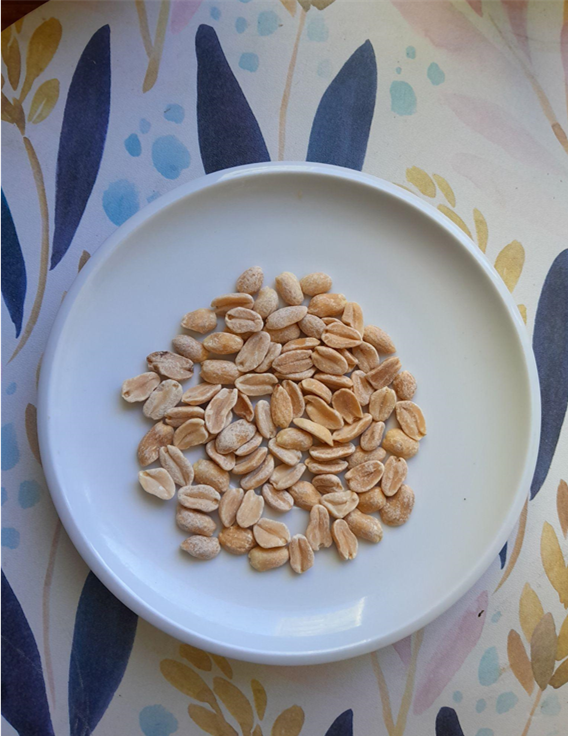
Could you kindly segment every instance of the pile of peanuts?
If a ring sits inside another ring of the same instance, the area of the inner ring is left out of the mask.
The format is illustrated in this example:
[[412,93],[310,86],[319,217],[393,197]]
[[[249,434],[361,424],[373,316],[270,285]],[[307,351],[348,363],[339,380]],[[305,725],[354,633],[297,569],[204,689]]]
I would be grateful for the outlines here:
[[[413,400],[417,383],[409,371],[403,371],[392,338],[376,325],[365,325],[361,306],[332,291],[332,279],[324,273],[312,273],[300,279],[288,271],[275,278],[275,288],[265,286],[261,267],[251,267],[238,277],[236,291],[213,299],[210,306],[187,313],[180,322],[185,332],[173,338],[173,350],[153,352],[147,358],[148,371],[123,382],[122,395],[127,402],[143,402],[143,415],[154,423],[138,445],[139,483],[145,491],[165,501],[177,496],[175,523],[187,536],[180,548],[196,559],[211,560],[223,549],[234,555],[247,555],[253,569],[263,572],[289,563],[294,573],[303,573],[314,565],[314,553],[333,544],[342,560],[353,560],[358,553],[358,539],[377,544],[383,537],[382,525],[399,526],[407,521],[414,505],[414,492],[406,483],[407,461],[415,455],[426,432],[425,417]],[[284,522],[263,516],[266,507],[282,516],[296,507],[310,513],[305,533],[292,535]],[[192,464],[183,452],[202,445],[207,455]],[[200,366],[198,384],[181,386],[193,377],[196,364]]]

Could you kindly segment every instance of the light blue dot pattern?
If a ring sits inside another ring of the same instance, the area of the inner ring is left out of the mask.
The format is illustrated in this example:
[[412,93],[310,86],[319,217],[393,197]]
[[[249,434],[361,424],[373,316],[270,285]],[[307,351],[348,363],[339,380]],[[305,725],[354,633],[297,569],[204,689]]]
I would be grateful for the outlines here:
[[181,105],[177,104],[169,104],[164,111],[164,118],[169,121],[174,123],[181,124],[185,117],[185,110]]
[[14,528],[10,527],[3,527],[1,531],[1,546],[11,549],[15,549],[18,548],[20,541],[20,535],[19,531]]
[[153,705],[144,707],[139,715],[139,721],[140,727],[145,736],[169,736],[177,731],[179,726],[178,722],[174,715],[161,705]]
[[514,707],[518,701],[517,697],[514,693],[509,691],[510,692],[501,693],[498,697],[496,703],[496,713],[501,714],[506,713]]
[[174,135],[168,135],[157,138],[154,142],[152,148],[152,160],[155,167],[161,175],[168,179],[173,180],[178,178],[183,170],[188,168],[190,164],[190,155],[188,150],[184,144]]
[[237,17],[236,21],[235,22],[235,26],[237,33],[241,34],[245,32],[248,27],[248,21],[243,17]]
[[3,425],[2,429],[1,444],[1,467],[2,471],[10,470],[16,466],[19,460],[20,455],[15,430],[13,423]]
[[433,62],[429,66],[427,70],[427,74],[428,78],[432,84],[436,86],[442,84],[445,80],[445,74],[441,68],[439,67],[437,63]]
[[258,68],[259,64],[259,60],[258,55],[254,53],[246,52],[241,55],[239,62],[239,67],[244,70],[252,72],[256,72]]
[[483,728],[479,729],[476,735],[477,736],[494,736],[494,732],[492,729],[488,728]]
[[561,705],[557,693],[551,693],[541,702],[540,709],[543,714],[549,716],[555,716],[559,714],[561,709]]
[[320,61],[317,68],[317,72],[318,76],[324,79],[329,79],[332,74],[332,64],[330,60],[326,59]]
[[325,18],[321,14],[313,17],[308,23],[307,30],[308,40],[316,42],[324,42],[328,40],[329,35],[329,31],[325,23]]
[[247,3],[251,1],[249,0],[240,0],[240,2],[245,3]]
[[144,134],[148,133],[151,128],[151,126],[150,122],[146,119],[142,118],[140,121],[139,128],[141,133]]
[[16,392],[17,388],[17,384],[15,382],[11,382],[7,387],[6,390],[6,394],[11,395],[12,395]]
[[502,617],[502,613],[500,611],[496,611],[491,618],[492,623],[497,623],[500,619]]
[[121,225],[139,210],[139,199],[138,192],[134,184],[127,180],[123,179],[112,183],[103,194],[103,208],[108,218],[116,225]]
[[452,698],[455,703],[459,703],[463,700],[463,696],[462,692],[458,691],[454,691]]
[[149,203],[153,201],[159,197],[160,195],[160,193],[156,191],[153,191],[147,198],[147,202]]
[[1,489],[1,505],[3,506],[7,500],[7,492],[6,488],[2,486]]
[[406,48],[406,54],[407,58],[411,59],[415,59],[416,57],[416,51],[415,47],[411,46],[410,46]]
[[486,699],[479,699],[476,703],[476,704],[475,708],[477,713],[482,713],[486,708],[487,704],[485,700]]
[[212,7],[210,11],[210,15],[212,19],[218,21],[221,17],[221,11],[218,7],[214,6],[215,7]]
[[397,67],[395,71],[396,71],[396,73],[400,75],[402,73],[402,69],[399,65],[399,67]]
[[18,502],[21,508],[24,509],[31,508],[39,502],[42,494],[42,488],[37,482],[32,480],[33,481],[23,481],[20,485],[18,495]]
[[489,647],[483,654],[481,658],[478,670],[478,678],[481,685],[485,686],[489,686],[497,682],[501,674],[497,650],[496,647]]
[[395,113],[402,116],[411,115],[416,112],[417,102],[415,93],[411,85],[403,81],[393,81],[390,86],[391,110]]
[[129,135],[124,142],[125,147],[127,151],[131,156],[136,157],[140,156],[142,149],[140,140],[137,134],[133,134]]
[[258,17],[257,26],[258,34],[262,36],[267,36],[273,34],[278,29],[280,20],[277,14],[273,11],[262,11]]

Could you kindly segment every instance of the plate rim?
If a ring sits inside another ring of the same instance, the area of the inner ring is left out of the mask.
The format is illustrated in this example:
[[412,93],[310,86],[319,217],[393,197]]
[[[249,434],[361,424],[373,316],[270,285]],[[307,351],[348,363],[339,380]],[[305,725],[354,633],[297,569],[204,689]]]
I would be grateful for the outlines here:
[[[373,175],[332,165],[307,162],[267,162],[236,167],[204,175],[173,189],[145,207],[120,226],[103,242],[76,277],[59,309],[50,332],[43,358],[38,391],[38,436],[43,468],[52,499],[59,517],[73,544],[89,568],[114,595],[138,615],[161,630],[177,639],[214,653],[254,663],[292,666],[333,662],[369,653],[398,641],[430,623],[447,610],[472,589],[489,567],[508,538],[520,514],[527,495],[536,464],[540,437],[541,410],[538,372],[528,332],[511,294],[498,274],[484,255],[457,225],[431,205],[409,191]],[[497,292],[508,313],[522,351],[529,393],[530,428],[524,466],[511,506],[491,544],[459,583],[428,610],[414,617],[410,623],[393,633],[366,638],[350,644],[292,653],[236,646],[212,639],[182,627],[139,597],[103,560],[76,523],[58,479],[51,456],[48,409],[48,396],[59,339],[83,285],[123,240],[157,214],[179,201],[218,184],[242,178],[286,173],[323,176],[358,183],[392,196],[424,214],[445,230],[477,261]]]

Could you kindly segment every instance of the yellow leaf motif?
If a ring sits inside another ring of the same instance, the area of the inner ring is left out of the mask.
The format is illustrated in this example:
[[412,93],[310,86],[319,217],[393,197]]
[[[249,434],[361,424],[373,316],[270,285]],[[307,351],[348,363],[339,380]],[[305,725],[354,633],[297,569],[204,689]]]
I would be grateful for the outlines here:
[[201,677],[190,668],[185,665],[174,660],[161,660],[160,669],[162,674],[168,682],[182,693],[199,701],[209,704],[217,711],[219,708],[217,701],[213,692]]
[[1,108],[1,116],[2,120],[9,123],[14,124],[16,123],[16,113],[15,108],[3,92],[1,94],[2,103]]
[[184,658],[197,668],[202,670],[209,671],[212,669],[211,659],[207,653],[195,647],[186,644],[180,645],[180,656]]
[[438,205],[438,210],[444,214],[453,222],[464,231],[464,232],[468,237],[472,238],[471,232],[465,222],[452,210],[445,205],[442,204]]
[[10,37],[6,35],[6,30],[2,34],[2,58],[6,66],[7,70],[8,79],[13,89],[16,90],[19,84],[21,69],[21,58],[19,44],[16,37]]
[[560,629],[558,637],[556,656],[556,660],[561,660],[568,656],[568,615],[567,615]]
[[238,736],[236,731],[227,723],[223,717],[204,707],[192,704],[188,708],[188,712],[190,717],[198,727],[211,736]]
[[524,304],[521,304],[517,305],[518,309],[525,324],[527,324],[527,310],[525,305]]
[[311,2],[312,6],[319,10],[323,10],[333,3],[335,1],[333,0],[311,0]]
[[296,705],[287,709],[280,714],[275,721],[271,732],[271,736],[298,736],[302,729],[305,717],[303,709]]
[[556,648],[557,640],[554,620],[551,613],[546,613],[542,618],[535,628],[531,641],[531,666],[536,683],[542,691],[547,687],[554,670]]
[[280,0],[280,1],[284,7],[292,17],[294,17],[296,12],[296,0]]
[[549,683],[553,688],[557,689],[561,687],[568,682],[568,659],[560,665],[554,673]]
[[254,717],[252,708],[248,700],[239,688],[229,681],[219,677],[214,677],[214,691],[215,693],[238,723],[242,731],[243,736],[250,736],[254,723]]
[[519,617],[522,629],[527,641],[530,643],[535,627],[541,619],[544,614],[543,608],[538,596],[529,583],[526,583],[521,594],[519,606]]
[[24,20],[24,16],[14,23],[17,34],[21,32]]
[[495,262],[495,268],[502,278],[511,293],[517,284],[522,272],[525,258],[524,248],[518,241],[514,240],[504,248],[499,253]]
[[34,32],[31,37],[28,45],[26,63],[26,75],[20,96],[20,102],[23,102],[37,77],[47,68],[57,50],[61,39],[62,29],[60,22],[56,18],[51,18],[42,23]]
[[488,240],[488,225],[482,213],[476,208],[474,208],[473,213],[478,245],[481,251],[485,253],[486,251]]
[[543,530],[541,538],[541,557],[544,569],[549,579],[559,596],[561,603],[568,609],[568,570],[565,565],[563,555],[555,532],[552,526],[546,521],[543,526]]
[[514,629],[509,632],[507,643],[507,650],[510,666],[513,673],[528,695],[531,695],[534,688],[534,681],[530,662],[520,635]]
[[251,682],[251,688],[253,693],[255,708],[259,718],[263,720],[267,704],[267,695],[264,687],[258,680],[254,679]]
[[252,733],[252,736],[263,736],[261,727],[257,724],[254,729]]
[[211,657],[218,668],[222,671],[224,675],[230,679],[232,679],[233,675],[232,667],[226,658],[219,655],[211,654]]
[[47,118],[57,103],[59,95],[59,80],[55,79],[50,79],[41,84],[34,95],[30,108],[29,117],[29,122],[33,124],[38,124]]
[[413,167],[406,170],[406,177],[407,181],[414,185],[422,194],[431,198],[436,197],[436,185],[430,176],[423,170],[417,167]]
[[568,533],[568,485],[565,481],[561,479],[557,491],[557,511],[563,535],[566,537]]
[[80,272],[85,265],[87,263],[91,256],[89,252],[85,250],[84,249],[80,257],[78,265],[78,272]]
[[438,187],[451,206],[455,208],[456,202],[456,198],[454,193],[451,187],[445,178],[437,174],[433,174],[433,178],[438,186]]

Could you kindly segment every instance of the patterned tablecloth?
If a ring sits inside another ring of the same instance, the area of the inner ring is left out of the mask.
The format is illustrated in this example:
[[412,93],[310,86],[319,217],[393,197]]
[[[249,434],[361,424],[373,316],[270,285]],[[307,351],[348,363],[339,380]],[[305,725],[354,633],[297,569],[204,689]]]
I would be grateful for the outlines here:
[[[566,431],[561,433],[568,397],[568,85],[568,4],[531,0],[433,0],[428,2],[331,0],[139,0],[135,2],[50,2],[2,33],[3,194],[2,203],[3,387],[2,391],[3,711],[5,734],[37,735],[198,734],[380,736],[560,736],[568,731],[568,504]],[[403,186],[437,207],[473,238],[513,293],[533,340],[541,380],[543,426],[537,471],[519,523],[502,555],[464,599],[427,628],[385,650],[336,664],[288,669],[229,661],[184,646],[128,612],[88,571],[63,531],[50,499],[40,465],[36,429],[36,384],[41,357],[54,316],[77,271],[116,227],[162,193],[204,173],[247,162],[305,158],[362,169]]]

